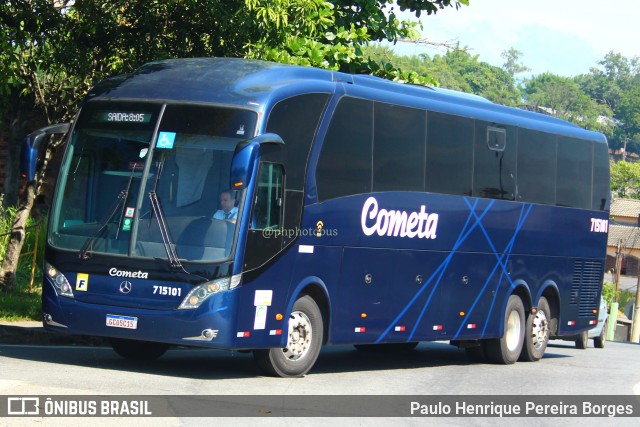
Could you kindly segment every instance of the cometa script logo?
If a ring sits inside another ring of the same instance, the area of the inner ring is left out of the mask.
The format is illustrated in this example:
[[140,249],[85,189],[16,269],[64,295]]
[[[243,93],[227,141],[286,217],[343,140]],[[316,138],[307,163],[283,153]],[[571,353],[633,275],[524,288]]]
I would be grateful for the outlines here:
[[148,274],[149,273],[140,271],[134,272],[129,271],[119,270],[115,268],[111,268],[109,271],[109,275],[115,277],[137,278],[144,279],[148,279]]
[[377,201],[375,197],[369,197],[365,202],[362,209],[361,218],[361,226],[363,231],[366,236],[372,236],[375,232],[379,236],[389,236],[400,237],[434,239],[436,238],[438,219],[438,214],[432,213],[427,213],[424,205],[420,205],[420,211],[409,212],[396,210],[379,209]]

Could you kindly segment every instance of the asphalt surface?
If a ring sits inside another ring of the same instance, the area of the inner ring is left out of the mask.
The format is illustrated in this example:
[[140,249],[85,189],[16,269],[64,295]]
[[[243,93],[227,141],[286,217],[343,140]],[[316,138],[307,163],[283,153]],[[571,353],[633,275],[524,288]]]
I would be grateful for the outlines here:
[[85,345],[98,346],[109,345],[106,341],[100,338],[94,337],[71,335],[56,333],[45,330],[41,322],[31,321],[18,321],[14,322],[4,321],[0,321],[0,344],[13,344],[50,345]]

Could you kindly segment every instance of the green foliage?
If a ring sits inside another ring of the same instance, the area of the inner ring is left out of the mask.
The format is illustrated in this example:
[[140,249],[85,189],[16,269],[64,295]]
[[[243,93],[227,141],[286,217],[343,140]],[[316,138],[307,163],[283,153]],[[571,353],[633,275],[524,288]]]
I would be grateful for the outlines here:
[[527,104],[536,108],[545,108],[546,112],[563,119],[577,124],[588,129],[612,133],[597,121],[600,116],[611,117],[612,113],[605,105],[600,105],[581,89],[575,78],[564,77],[549,73],[544,73],[525,80],[526,87],[524,93]]
[[513,78],[504,70],[479,60],[479,55],[474,56],[462,49],[449,50],[445,55],[435,55],[432,59],[427,55],[409,57],[396,55],[386,47],[378,46],[369,46],[364,50],[364,54],[373,61],[381,63],[387,63],[400,69],[416,73],[421,76],[427,76],[436,81],[439,86],[446,88],[475,94],[504,105],[516,105],[519,101],[519,94],[515,87]]
[[634,302],[635,300],[635,293],[627,289],[625,290],[621,290],[619,293],[618,297],[619,309],[623,311],[629,302]]
[[[618,298],[619,310],[622,311],[626,306],[630,302],[635,302],[635,293],[627,289],[619,291]],[[603,297],[607,303],[607,306],[610,307],[612,302],[614,302],[615,298],[615,284],[605,282],[602,289],[602,293]]]
[[416,36],[415,23],[397,20],[393,14],[387,16],[372,6],[388,2],[358,2],[360,20],[352,19],[354,10],[344,2],[331,2],[323,0],[245,0],[247,12],[258,18],[254,23],[259,31],[260,36],[246,44],[247,51],[244,56],[251,58],[263,59],[277,62],[316,67],[354,73],[366,73],[396,81],[423,84],[429,84],[433,82],[429,77],[413,72],[405,72],[392,64],[368,60],[363,55],[363,47],[372,40],[378,40],[382,37],[388,37],[392,40]]
[[640,199],[640,163],[636,163],[621,161],[617,162],[612,162],[610,167],[611,191],[619,197],[624,198],[629,198]]
[[606,302],[609,308],[614,299],[615,295],[615,284],[607,282],[606,281],[603,285],[602,290],[602,295]]
[[[27,225],[25,241],[22,248],[22,252],[16,273],[18,291],[24,292],[28,292],[31,279],[33,260],[33,255],[27,255],[36,249],[36,258],[34,280],[34,289],[41,286],[42,280],[42,264],[44,257],[44,250],[46,235],[46,223],[38,223],[34,218],[29,218]],[[3,259],[16,212],[16,207],[2,208],[1,195],[0,196],[0,259]]]
[[522,56],[522,52],[512,47],[510,49],[501,53],[501,57],[506,60],[502,67],[509,75],[511,78],[515,79],[516,74],[524,73],[525,72],[530,71],[530,68],[524,65],[520,61],[520,57]]
[[588,74],[575,77],[582,90],[599,104],[605,106],[612,112],[610,116],[617,120],[618,125],[614,131],[608,135],[610,145],[613,149],[618,149],[626,145],[628,151],[640,152],[640,118],[638,114],[640,107],[640,91],[637,90],[640,77],[640,59],[637,57],[629,59],[618,53],[612,51],[605,55],[604,59],[598,62],[599,67],[592,68]]

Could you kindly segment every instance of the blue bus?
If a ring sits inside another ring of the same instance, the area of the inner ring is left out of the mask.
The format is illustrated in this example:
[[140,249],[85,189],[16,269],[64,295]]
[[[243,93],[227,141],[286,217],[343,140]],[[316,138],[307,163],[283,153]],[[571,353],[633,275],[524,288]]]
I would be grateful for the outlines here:
[[115,352],[129,359],[155,359],[173,345],[252,351],[259,367],[268,374],[282,377],[302,376],[312,368],[323,344],[351,344],[362,350],[414,348],[421,341],[446,341],[465,349],[471,359],[503,364],[541,359],[550,338],[578,334],[597,323],[608,231],[609,189],[608,147],[605,137],[556,118],[495,104],[483,98],[448,90],[399,84],[369,76],[241,59],[204,58],[159,61],[145,65],[136,72],[107,79],[91,89],[73,123],[50,126],[28,136],[24,153],[25,170],[33,172],[39,146],[49,134],[67,133],[68,141],[50,212],[43,289],[43,324],[48,330],[110,338]]

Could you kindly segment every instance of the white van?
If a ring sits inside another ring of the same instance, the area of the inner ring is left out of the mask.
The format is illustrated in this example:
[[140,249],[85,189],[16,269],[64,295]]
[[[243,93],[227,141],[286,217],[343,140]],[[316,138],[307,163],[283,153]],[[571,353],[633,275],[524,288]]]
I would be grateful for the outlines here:
[[594,339],[594,348],[604,348],[606,338],[606,334],[608,314],[607,304],[603,297],[601,299],[597,325],[592,329],[584,332],[577,337],[575,337],[575,346],[579,349],[586,349],[588,344],[588,339]]

